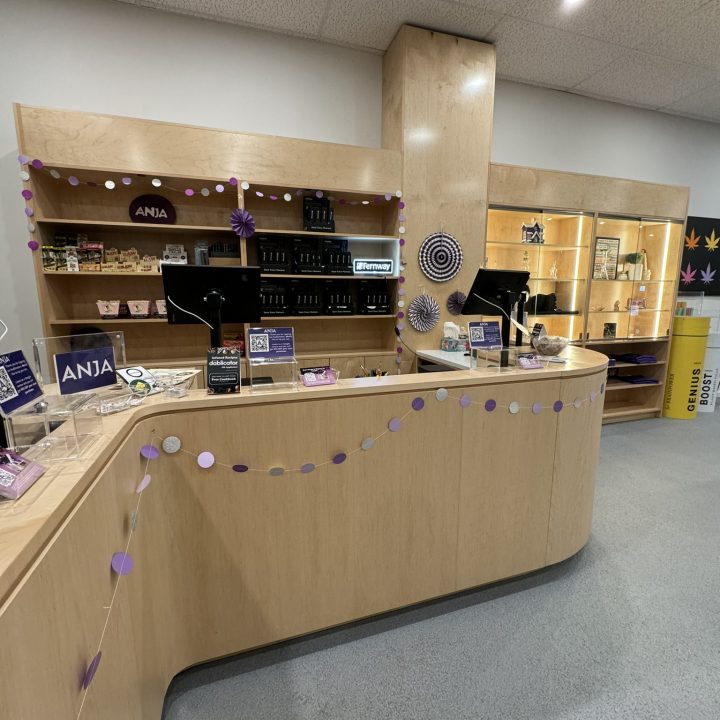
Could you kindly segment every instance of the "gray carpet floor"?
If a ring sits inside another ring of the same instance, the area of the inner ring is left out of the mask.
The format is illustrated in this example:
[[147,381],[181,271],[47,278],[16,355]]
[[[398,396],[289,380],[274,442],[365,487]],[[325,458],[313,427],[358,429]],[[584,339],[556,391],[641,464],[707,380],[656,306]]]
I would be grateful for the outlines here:
[[175,679],[167,695],[164,720],[610,720],[718,720],[720,716],[720,411],[692,422],[653,420],[604,427],[593,532],[589,545],[574,559],[527,577],[182,673]]

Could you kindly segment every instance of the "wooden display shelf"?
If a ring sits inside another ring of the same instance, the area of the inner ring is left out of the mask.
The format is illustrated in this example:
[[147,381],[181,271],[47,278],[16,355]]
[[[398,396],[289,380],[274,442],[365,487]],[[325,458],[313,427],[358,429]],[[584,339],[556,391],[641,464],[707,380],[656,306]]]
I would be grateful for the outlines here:
[[619,361],[613,365],[608,367],[609,371],[618,368],[629,368],[650,367],[658,365],[663,365],[667,364],[665,360],[660,360],[650,363],[634,363]]
[[84,318],[62,319],[49,319],[50,325],[94,325],[98,324],[102,325],[121,324],[141,324],[160,323],[167,324],[167,318],[114,318],[110,319],[104,318]]
[[141,277],[162,278],[162,273],[132,271],[134,272],[84,271],[73,272],[65,271],[43,271],[42,274],[47,276],[76,277],[96,277],[100,276],[107,277]]
[[525,249],[530,247],[547,248],[561,250],[565,250],[584,249],[588,248],[588,245],[565,245],[545,243],[525,243],[505,241],[494,241],[488,240],[486,244],[490,245],[510,247],[515,247]]
[[661,342],[665,342],[669,341],[669,336],[661,336],[659,337],[639,337],[615,338],[589,339],[585,341],[585,345],[613,345],[621,343],[625,344],[632,343]]
[[634,390],[646,389],[650,388],[654,389],[662,387],[662,383],[642,384],[632,384],[613,379],[609,379],[606,385],[606,391],[613,392],[611,391]]
[[65,225],[81,227],[115,228],[122,229],[145,230],[163,232],[192,231],[230,233],[236,235],[229,226],[190,225],[168,224],[136,223],[129,221],[76,220],[74,219],[52,218],[37,218],[37,223],[42,224]]
[[[596,311],[590,310],[587,312],[590,314],[628,314],[630,311],[626,309],[624,310],[594,310]],[[637,311],[639,313],[654,313],[671,312],[670,308],[665,310],[660,309],[644,308],[638,308]]]
[[327,232],[310,231],[279,229],[268,229],[256,228],[254,235],[248,239],[252,240],[259,235],[271,235],[294,236],[325,238],[345,239],[356,242],[361,241],[384,242],[396,241],[399,239],[394,236],[367,234],[356,234],[340,232],[331,233]]
[[283,316],[273,316],[261,317],[261,322],[276,321],[298,321],[321,320],[366,319],[380,319],[395,318],[394,314],[353,314],[351,315],[311,315],[295,316],[291,315]]
[[644,281],[640,280],[610,279],[603,279],[593,278],[592,281],[594,283],[626,283],[646,285],[650,285],[668,283],[675,283],[678,281],[676,279],[664,280],[652,280]]
[[[638,416],[648,416],[658,414],[663,408],[659,406],[649,406],[638,403],[621,402],[615,403],[611,402],[605,404],[603,415],[603,420],[635,419]],[[653,386],[657,388],[662,386]]]
[[355,281],[362,280],[397,280],[399,276],[395,275],[387,276],[371,275],[323,275],[301,274],[271,274],[261,273],[261,278],[266,279],[300,279],[304,280],[308,279],[313,280],[351,280]]
[[533,277],[531,276],[529,280],[530,282],[534,281],[553,282],[560,282],[575,283],[586,282],[586,278],[562,278],[540,277]]

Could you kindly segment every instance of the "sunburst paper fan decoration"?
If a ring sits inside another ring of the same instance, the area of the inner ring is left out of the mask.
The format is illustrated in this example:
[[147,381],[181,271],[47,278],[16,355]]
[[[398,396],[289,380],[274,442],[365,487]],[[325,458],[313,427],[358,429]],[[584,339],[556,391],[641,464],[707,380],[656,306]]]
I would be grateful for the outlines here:
[[447,282],[457,275],[461,268],[463,260],[463,253],[459,242],[450,234],[441,231],[429,235],[423,242],[420,248],[418,257],[421,271],[430,279],[436,282]]
[[239,237],[248,238],[254,234],[256,226],[253,216],[244,208],[237,208],[231,213],[230,220],[230,225],[232,229]]
[[447,304],[447,309],[451,314],[456,316],[461,314],[464,305],[468,297],[463,293],[459,291],[455,291],[448,297]]
[[408,319],[412,327],[419,332],[427,332],[433,329],[438,322],[440,317],[440,308],[437,302],[428,295],[424,294],[415,298],[410,304],[408,311]]

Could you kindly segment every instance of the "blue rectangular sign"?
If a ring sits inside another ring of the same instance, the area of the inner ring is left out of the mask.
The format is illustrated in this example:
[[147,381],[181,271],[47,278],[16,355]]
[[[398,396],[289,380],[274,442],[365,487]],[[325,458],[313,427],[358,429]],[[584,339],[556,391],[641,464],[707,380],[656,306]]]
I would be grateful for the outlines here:
[[56,375],[61,395],[83,392],[97,388],[117,384],[113,347],[101,347],[99,348],[55,354]]
[[486,321],[482,322],[469,322],[469,335],[470,347],[474,349],[484,349],[497,348],[502,346],[500,326],[499,321]]
[[272,359],[276,360],[285,359],[291,359],[295,356],[293,327],[270,327],[268,328],[250,328],[248,332],[249,337],[248,356],[251,360],[264,359]]
[[42,396],[42,390],[39,385],[32,370],[22,352],[18,350],[0,355],[0,413],[6,416]]

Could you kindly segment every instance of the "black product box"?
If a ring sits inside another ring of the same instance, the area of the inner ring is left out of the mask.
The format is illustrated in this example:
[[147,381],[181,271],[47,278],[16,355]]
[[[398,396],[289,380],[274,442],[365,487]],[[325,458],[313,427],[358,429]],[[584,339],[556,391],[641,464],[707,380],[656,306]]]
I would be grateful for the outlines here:
[[207,386],[209,394],[223,394],[239,392],[241,381],[241,354],[236,348],[213,348],[207,352]]
[[262,272],[276,274],[288,274],[292,272],[292,256],[287,239],[262,236],[257,239],[258,251],[258,264]]
[[352,293],[348,282],[336,281],[331,280],[324,283],[323,291],[326,315],[352,315],[354,312]]
[[359,281],[358,296],[358,312],[361,314],[381,314],[385,315],[390,313],[390,295],[388,290],[387,283],[383,280]]
[[281,283],[270,283],[263,281],[261,284],[261,310],[262,316],[284,316],[289,315],[289,298],[290,294],[286,286]]
[[325,267],[323,261],[323,254],[320,245],[320,240],[313,238],[295,238],[293,241],[293,265],[296,274],[325,274]]
[[303,227],[305,231],[322,232],[335,232],[334,212],[330,206],[329,200],[323,197],[319,198],[311,196],[305,196],[303,199]]
[[348,241],[345,239],[325,239],[323,242],[323,258],[327,274],[336,275],[353,275],[352,256],[348,249]]
[[292,307],[292,314],[297,316],[308,315],[321,315],[324,307],[324,301],[322,289],[317,282],[310,282],[303,280],[291,281],[290,291]]

